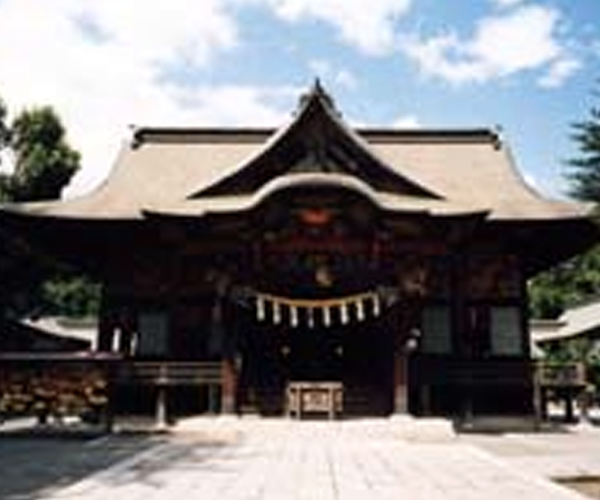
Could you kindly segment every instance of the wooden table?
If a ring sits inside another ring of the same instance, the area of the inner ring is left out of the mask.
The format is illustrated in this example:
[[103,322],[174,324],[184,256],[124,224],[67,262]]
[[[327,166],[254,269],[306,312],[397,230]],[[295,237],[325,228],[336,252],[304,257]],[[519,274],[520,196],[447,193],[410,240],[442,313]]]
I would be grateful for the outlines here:
[[343,384],[338,381],[293,381],[288,383],[286,393],[286,412],[288,416],[294,416],[300,420],[304,414],[323,414],[327,415],[329,419],[335,419],[336,416],[341,415],[343,406]]

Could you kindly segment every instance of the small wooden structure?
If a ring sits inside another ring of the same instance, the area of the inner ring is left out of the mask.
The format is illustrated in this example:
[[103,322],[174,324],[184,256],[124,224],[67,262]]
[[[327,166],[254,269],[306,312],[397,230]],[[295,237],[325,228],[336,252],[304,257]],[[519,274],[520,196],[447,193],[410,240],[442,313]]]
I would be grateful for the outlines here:
[[316,382],[296,381],[288,382],[286,394],[287,399],[286,404],[286,414],[289,416],[294,416],[299,419],[307,415],[324,414],[331,420],[343,414],[343,384],[338,381],[322,381]]
[[[157,391],[166,386],[172,413],[211,411],[211,402],[171,370],[169,363],[211,363],[211,377],[219,378],[220,411],[283,414],[287,408],[300,414],[321,399],[320,384],[334,384],[323,393],[323,408],[339,410],[337,394],[343,393],[343,415],[386,415],[397,411],[421,415],[532,414],[533,381],[527,322],[526,282],[533,274],[589,247],[598,237],[587,207],[545,199],[532,191],[518,175],[505,142],[494,130],[403,130],[350,127],[318,82],[301,100],[290,122],[277,130],[252,128],[138,129],[122,151],[108,181],[90,195],[68,201],[4,206],[0,211],[2,231],[88,271],[104,284],[97,348],[120,353],[134,367],[121,369],[121,387],[114,396],[116,408],[132,401],[153,411]],[[157,376],[139,376],[137,361],[159,362]]]
[[585,369],[585,365],[579,362],[565,363],[553,363],[540,361],[537,365],[536,378],[536,383],[539,391],[538,395],[539,399],[539,412],[542,419],[548,418],[548,406],[549,402],[558,400],[563,402],[564,407],[564,418],[567,422],[571,422],[575,420],[574,413],[574,403],[584,394],[587,384]]

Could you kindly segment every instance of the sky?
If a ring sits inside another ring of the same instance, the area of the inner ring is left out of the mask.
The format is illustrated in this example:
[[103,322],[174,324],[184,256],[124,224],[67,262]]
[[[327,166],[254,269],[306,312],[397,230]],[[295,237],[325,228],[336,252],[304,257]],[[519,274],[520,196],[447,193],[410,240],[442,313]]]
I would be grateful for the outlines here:
[[70,144],[82,153],[82,168],[65,193],[74,197],[93,189],[107,177],[122,143],[130,137],[132,126],[280,126],[288,120],[300,96],[319,77],[347,121],[353,125],[407,128],[499,128],[511,148],[520,171],[543,194],[562,198],[568,190],[566,160],[578,154],[571,136],[573,123],[587,118],[591,106],[599,102],[592,92],[600,75],[600,0],[151,0],[0,0],[0,94],[13,116],[26,107],[52,105],[65,123]]

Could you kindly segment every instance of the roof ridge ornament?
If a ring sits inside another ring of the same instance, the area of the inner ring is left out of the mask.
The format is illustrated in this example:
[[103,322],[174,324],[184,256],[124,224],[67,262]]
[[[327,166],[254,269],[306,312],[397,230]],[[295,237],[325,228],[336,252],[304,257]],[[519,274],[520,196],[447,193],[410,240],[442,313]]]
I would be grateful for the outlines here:
[[341,116],[341,114],[337,108],[334,100],[331,96],[325,89],[320,80],[319,77],[316,77],[311,88],[300,96],[297,108],[297,113],[299,113],[307,107],[312,102],[317,100],[339,116]]

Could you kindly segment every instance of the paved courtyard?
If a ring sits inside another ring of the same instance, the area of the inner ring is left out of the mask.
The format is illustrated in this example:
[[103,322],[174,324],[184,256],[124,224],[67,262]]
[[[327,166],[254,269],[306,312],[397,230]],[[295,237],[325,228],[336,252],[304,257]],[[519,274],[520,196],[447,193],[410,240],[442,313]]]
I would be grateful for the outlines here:
[[307,499],[321,500],[380,499],[528,499],[561,500],[585,498],[548,480],[546,476],[570,477],[579,474],[600,475],[600,431],[596,429],[567,434],[536,434],[493,436],[473,435],[454,436],[442,425],[425,426],[415,429],[401,421],[381,419],[333,422],[220,418],[212,419],[201,418],[182,423],[171,433],[163,435],[118,435],[88,439],[16,439],[3,437],[0,441],[0,498],[7,500],[43,499],[56,500],[142,500],[194,498],[228,500]]

